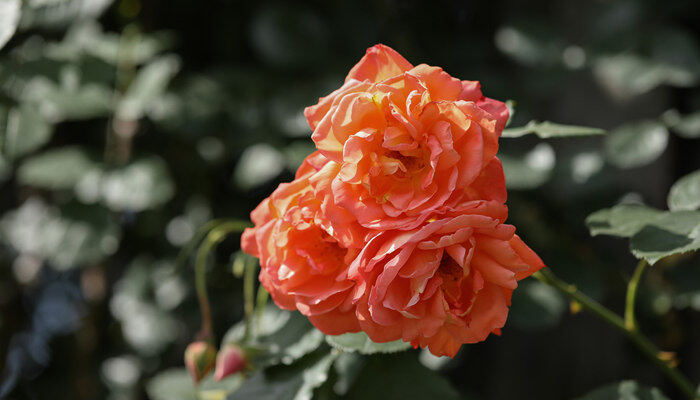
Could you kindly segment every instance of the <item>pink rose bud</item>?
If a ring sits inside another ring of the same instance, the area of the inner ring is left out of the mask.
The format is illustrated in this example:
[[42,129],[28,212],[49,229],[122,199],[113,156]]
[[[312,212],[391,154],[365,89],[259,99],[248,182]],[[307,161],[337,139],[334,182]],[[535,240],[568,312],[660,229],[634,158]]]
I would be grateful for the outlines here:
[[228,376],[244,370],[247,364],[245,353],[238,345],[231,343],[225,345],[219,352],[217,356],[214,380],[219,381]]
[[208,373],[212,371],[215,365],[216,355],[217,353],[215,348],[209,343],[205,341],[197,341],[188,345],[185,351],[184,360],[187,368],[194,382],[199,383]]

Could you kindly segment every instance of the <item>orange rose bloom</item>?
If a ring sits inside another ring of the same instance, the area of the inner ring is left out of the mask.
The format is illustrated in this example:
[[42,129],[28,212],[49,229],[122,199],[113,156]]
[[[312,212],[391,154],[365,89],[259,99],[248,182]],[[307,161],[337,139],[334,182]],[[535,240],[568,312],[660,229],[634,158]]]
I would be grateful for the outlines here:
[[439,68],[422,64],[414,67],[392,49],[380,44],[369,49],[360,62],[350,71],[343,86],[304,111],[313,131],[312,138],[322,154],[339,165],[339,172],[332,184],[334,201],[354,214],[361,226],[376,229],[413,229],[425,220],[430,212],[444,205],[453,206],[464,200],[485,199],[505,201],[505,192],[471,193],[468,188],[494,159],[498,148],[498,138],[508,118],[508,111],[504,103],[483,97],[479,82],[458,80]]
[[318,329],[328,334],[364,331],[377,343],[401,339],[440,355],[454,356],[462,344],[483,341],[491,332],[499,333],[507,317],[511,296],[519,281],[545,265],[515,234],[515,227],[504,223],[507,216],[505,178],[497,156],[498,139],[509,114],[503,103],[483,97],[478,82],[454,79],[440,68],[421,65],[414,67],[393,50],[378,44],[351,70],[343,86],[305,111],[318,151],[306,158],[292,183],[283,184],[250,215],[256,227],[247,229],[242,238],[243,250],[261,259],[260,280],[280,307],[302,311]]

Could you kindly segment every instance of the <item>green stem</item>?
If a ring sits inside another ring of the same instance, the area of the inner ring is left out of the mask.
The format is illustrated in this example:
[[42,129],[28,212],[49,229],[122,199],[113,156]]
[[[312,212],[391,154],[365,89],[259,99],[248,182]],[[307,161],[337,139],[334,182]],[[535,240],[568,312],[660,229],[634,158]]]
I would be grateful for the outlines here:
[[576,289],[576,287],[561,280],[555,276],[548,270],[541,270],[532,276],[546,284],[558,290],[573,300],[581,304],[582,307],[605,321],[625,334],[640,351],[644,354],[690,399],[696,399],[695,390],[690,381],[668,362],[660,357],[660,352],[651,341],[637,330],[631,330],[627,328],[623,319],[596,301]]
[[204,340],[211,340],[212,330],[211,308],[207,293],[206,284],[206,274],[207,260],[210,253],[228,234],[235,232],[239,232],[246,228],[249,224],[244,222],[236,221],[222,222],[209,232],[197,251],[195,266],[195,286],[199,302],[202,319],[202,326],[197,338]]
[[250,339],[252,330],[254,307],[254,294],[255,272],[256,268],[254,263],[248,260],[245,264],[243,288],[244,300],[245,326],[244,342],[246,342]]
[[262,316],[264,312],[268,300],[269,294],[262,284],[258,288],[256,301],[255,316],[255,326],[256,332],[260,332]]
[[635,316],[635,310],[636,296],[639,283],[647,264],[646,260],[640,260],[628,284],[626,295],[626,304],[624,318],[625,325],[627,330],[632,331],[638,330]]

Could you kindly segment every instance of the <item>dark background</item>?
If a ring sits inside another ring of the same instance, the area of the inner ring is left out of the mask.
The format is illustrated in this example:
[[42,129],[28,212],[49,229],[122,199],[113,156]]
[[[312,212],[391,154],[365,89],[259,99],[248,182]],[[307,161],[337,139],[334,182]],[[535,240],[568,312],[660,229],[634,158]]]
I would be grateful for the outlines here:
[[[345,74],[368,47],[381,42],[394,48],[411,62],[438,65],[457,78],[481,81],[486,96],[516,102],[512,126],[521,126],[533,119],[612,129],[643,121],[656,121],[662,132],[639,151],[649,155],[629,164],[622,161],[604,137],[544,140],[533,137],[500,140],[509,180],[510,220],[555,273],[620,312],[626,282],[637,261],[628,253],[625,239],[591,238],[583,220],[589,214],[626,196],[665,210],[667,191],[678,178],[700,168],[700,140],[677,130],[677,120],[700,110],[700,1],[405,1],[301,2],[117,0],[101,13],[24,5],[22,27],[0,53],[0,95],[3,127],[21,107],[44,121],[52,133],[26,151],[2,154],[0,193],[0,360],[4,360],[0,392],[14,399],[146,399],[146,382],[159,371],[182,365],[182,351],[197,330],[198,318],[191,268],[175,269],[174,258],[197,227],[213,217],[243,218],[281,182],[290,180],[301,159],[313,149],[302,110],[341,84]],[[528,280],[516,294],[511,319],[501,337],[491,337],[484,343],[466,346],[442,371],[467,399],[573,399],[603,384],[630,378],[661,389],[672,399],[681,395],[616,331],[588,314],[569,314],[569,303],[549,289]],[[677,352],[681,370],[695,382],[700,381],[700,257],[678,256],[650,268],[642,283],[639,313],[642,327],[661,348]],[[241,283],[230,275],[230,255],[239,248],[235,237],[222,244],[209,279],[218,336],[242,317]],[[137,114],[119,113],[119,100],[143,69],[165,56],[173,69],[157,69],[145,82],[164,78],[163,88],[148,88]],[[122,178],[112,191],[102,183],[102,201],[80,191],[91,170]],[[102,55],[101,51],[133,40],[146,55],[138,62]],[[157,188],[121,171],[141,159],[149,160],[147,170],[167,185]],[[75,145],[92,162],[80,164],[73,156],[40,164],[38,155]],[[71,73],[77,76],[79,89],[93,84],[102,95],[84,94],[85,104],[67,96]],[[36,94],[39,78],[56,84],[57,99]],[[76,39],[65,33],[85,25],[102,28]],[[63,228],[87,229],[85,237]],[[62,254],[78,241],[76,253]],[[130,198],[147,192],[146,201]]]

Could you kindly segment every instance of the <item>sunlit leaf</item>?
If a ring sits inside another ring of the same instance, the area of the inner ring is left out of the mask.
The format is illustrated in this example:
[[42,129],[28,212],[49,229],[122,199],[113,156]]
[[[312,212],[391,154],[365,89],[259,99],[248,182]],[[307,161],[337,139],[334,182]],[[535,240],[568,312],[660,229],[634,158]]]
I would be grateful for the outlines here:
[[592,235],[602,234],[630,238],[630,250],[638,259],[644,259],[653,264],[662,258],[676,254],[680,254],[700,249],[700,211],[662,211],[641,205],[619,205],[609,209],[604,209],[590,215],[586,221]]
[[700,112],[696,112],[682,116],[675,112],[673,112],[666,122],[675,133],[684,138],[691,139],[700,137]]
[[246,149],[241,156],[235,169],[233,178],[237,185],[243,189],[250,189],[263,184],[280,174],[284,169],[286,165],[285,156],[272,146],[265,144],[256,144]]
[[175,55],[168,55],[162,56],[152,61],[141,68],[120,101],[117,107],[116,113],[119,118],[127,120],[136,120],[148,113],[158,99],[162,96],[170,81],[180,69],[180,61]]
[[341,350],[351,352],[358,352],[361,354],[388,353],[400,352],[411,348],[410,343],[399,340],[383,343],[378,343],[374,342],[363,332],[347,333],[342,335],[332,336],[326,336],[326,341],[332,346]]
[[504,129],[501,137],[506,138],[514,138],[523,136],[527,134],[535,134],[541,138],[571,137],[597,135],[604,134],[605,130],[597,128],[580,126],[558,124],[549,121],[539,122],[534,120],[522,127],[514,127]]
[[[121,332],[126,342],[140,354],[148,356],[156,355],[160,353],[178,337],[177,322],[172,314],[167,312],[168,307],[176,306],[185,296],[185,289],[172,272],[172,266],[167,263],[153,260],[149,257],[141,256],[133,260],[124,273],[114,286],[113,295],[110,300],[110,310],[115,319],[121,323]],[[163,288],[168,288],[170,300],[163,293]],[[169,287],[162,286],[169,283]]]
[[102,201],[112,210],[121,211],[126,210],[141,211],[159,206],[170,200],[174,193],[175,189],[166,165],[164,161],[157,156],[138,159],[122,167],[104,172],[99,180]]
[[16,29],[20,19],[21,1],[19,0],[4,0],[0,2],[0,48],[1,50],[13,35]]
[[666,63],[661,60],[655,60],[634,54],[624,53],[616,55],[599,57],[594,63],[593,68],[595,77],[611,94],[624,99],[645,93],[660,85],[666,84],[684,87],[693,85],[696,80],[696,72],[683,66]]
[[100,207],[90,207],[74,204],[65,207],[60,210],[46,206],[42,201],[30,197],[19,209],[6,213],[0,221],[0,228],[10,244],[19,253],[37,256],[46,260],[57,269],[64,270],[100,261],[117,250],[120,233],[118,228],[107,211]]
[[637,233],[641,228],[661,215],[662,211],[640,204],[621,204],[610,208],[597,211],[588,216],[586,222],[592,236],[601,235],[609,235],[623,237],[630,237]]
[[361,371],[345,398],[349,400],[375,400],[394,399],[413,400],[436,399],[448,400],[462,398],[446,379],[436,372],[426,368],[419,363],[415,353],[407,353],[378,355],[371,357]]
[[28,105],[23,105],[19,107],[14,107],[7,110],[0,109],[0,149],[2,149],[2,153],[8,160],[12,160],[20,156],[35,150],[50,140],[53,128],[35,108]]
[[540,143],[524,155],[520,156],[500,152],[499,157],[503,165],[507,187],[511,189],[533,189],[538,187],[548,181],[551,176],[555,163],[555,155],[554,151],[550,145],[546,143]]
[[96,162],[91,159],[86,150],[78,147],[65,147],[50,150],[29,158],[22,163],[17,172],[17,179],[22,184],[53,190],[60,189],[73,189],[87,172],[97,167]]
[[113,0],[62,0],[58,1],[27,1],[23,7],[20,25],[23,29],[38,27],[57,27],[66,25],[84,19],[95,18],[102,14],[107,7],[111,4]]
[[668,196],[668,205],[671,210],[694,210],[700,208],[700,170],[698,170],[681,178],[672,186]]
[[586,395],[579,398],[576,400],[669,400],[666,396],[663,395],[661,391],[655,388],[648,388],[640,385],[634,381],[628,380],[602,387],[591,392]]
[[606,137],[605,148],[607,159],[614,165],[621,168],[628,168],[639,167],[650,163],[657,159],[665,150],[668,142],[668,132],[664,126],[654,121],[643,121],[622,126],[614,130]]
[[638,258],[647,260],[651,265],[665,257],[676,254],[681,254],[700,249],[700,211],[676,211],[664,213],[652,222],[646,225],[630,239],[631,252]]
[[336,353],[320,350],[306,356],[290,366],[279,366],[261,370],[245,381],[241,387],[226,398],[228,400],[246,400],[250,399],[263,400],[311,400],[315,389],[322,385],[328,378],[328,374],[333,361],[338,357]]

